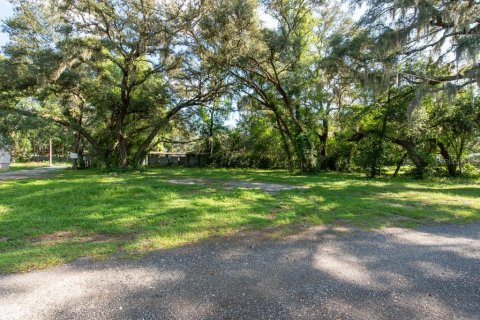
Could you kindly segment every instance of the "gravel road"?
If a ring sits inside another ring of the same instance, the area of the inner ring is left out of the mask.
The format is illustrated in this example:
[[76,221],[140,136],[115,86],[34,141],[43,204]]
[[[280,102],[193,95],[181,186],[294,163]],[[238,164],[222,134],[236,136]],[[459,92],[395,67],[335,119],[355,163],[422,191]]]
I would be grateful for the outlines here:
[[266,192],[272,193],[291,190],[301,189],[305,190],[310,188],[308,187],[285,184],[271,183],[250,181],[234,180],[218,180],[195,178],[197,179],[187,178],[181,179],[174,179],[166,180],[166,182],[174,184],[187,185],[207,185],[217,183],[221,184],[227,189],[239,188],[250,189],[260,189]]
[[304,229],[297,234],[280,240],[267,239],[259,234],[248,234],[228,239],[222,239],[172,250],[159,251],[137,260],[112,259],[105,261],[82,259],[67,265],[46,270],[0,276],[0,319],[370,319],[480,319],[480,224],[465,225],[441,225],[411,229],[390,228],[370,232],[338,228],[316,227]]
[[29,179],[47,178],[52,176],[58,172],[56,171],[68,168],[63,166],[54,166],[52,167],[44,167],[32,169],[22,170],[17,171],[5,172],[0,171],[0,181],[10,180],[25,179]]

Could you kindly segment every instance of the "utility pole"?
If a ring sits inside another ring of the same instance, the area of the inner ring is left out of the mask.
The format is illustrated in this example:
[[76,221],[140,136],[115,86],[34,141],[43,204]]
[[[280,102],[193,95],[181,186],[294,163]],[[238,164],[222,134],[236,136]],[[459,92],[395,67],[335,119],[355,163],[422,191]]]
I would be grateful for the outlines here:
[[52,140],[50,137],[49,142],[49,166],[52,167],[53,163],[53,151]]

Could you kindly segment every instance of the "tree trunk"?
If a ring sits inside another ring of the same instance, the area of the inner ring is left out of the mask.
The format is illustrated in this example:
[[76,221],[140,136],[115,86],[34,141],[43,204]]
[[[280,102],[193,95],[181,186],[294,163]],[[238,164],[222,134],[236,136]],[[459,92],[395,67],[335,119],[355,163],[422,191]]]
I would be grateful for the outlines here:
[[132,165],[136,166],[140,165],[147,155],[149,151],[149,149],[153,141],[160,131],[168,122],[171,116],[167,116],[167,117],[158,122],[153,128],[148,137],[145,139],[136,152],[133,158],[133,162]]
[[388,91],[386,106],[383,117],[382,122],[382,126],[379,135],[379,139],[378,143],[374,148],[375,153],[374,154],[370,174],[370,178],[374,178],[381,173],[381,169],[383,164],[381,160],[384,150],[384,141],[387,129],[388,120],[390,105],[391,95],[391,91],[389,86]]
[[465,145],[465,140],[462,136],[460,146],[458,151],[456,155],[457,159],[458,167],[460,176],[461,175],[463,175],[463,166],[462,159],[461,159]]
[[[284,131],[280,128],[280,132],[282,141],[287,158],[289,171],[292,172],[294,171],[294,163],[292,157],[291,151],[286,138]],[[278,121],[277,122],[278,124]]]
[[441,141],[435,139],[431,142],[433,142],[437,145],[444,160],[449,176],[453,177],[457,175],[456,167],[456,163],[450,155],[447,148],[446,147]]
[[119,157],[119,166],[122,168],[128,168],[127,151],[126,141],[123,130],[119,132],[118,138],[118,142],[119,146],[118,145]]
[[395,171],[392,177],[397,177],[400,169],[408,155],[408,153],[405,153],[402,158],[398,161]]
[[407,151],[408,155],[413,162],[416,168],[416,175],[418,178],[422,178],[425,172],[425,170],[427,166],[427,161],[417,153],[416,146],[415,142],[412,141],[399,139],[395,138],[393,142],[403,147]]
[[294,171],[294,163],[291,150],[288,141],[292,142],[292,138],[289,130],[287,126],[282,124],[284,124],[276,107],[272,105],[270,105],[270,109],[273,111],[278,128],[279,129],[285,153],[286,154],[288,163],[289,171],[292,172]]
[[128,64],[123,72],[123,75],[121,87],[121,103],[115,124],[115,128],[118,145],[118,154],[119,158],[118,163],[120,168],[128,168],[128,161],[127,142],[125,128],[125,121],[129,107],[130,103],[129,73],[128,68],[129,68]]
[[322,133],[319,137],[321,144],[320,154],[321,158],[320,168],[323,169],[328,169],[327,152],[327,145],[329,130],[329,123],[328,119],[324,119],[322,120],[323,124],[323,129]]

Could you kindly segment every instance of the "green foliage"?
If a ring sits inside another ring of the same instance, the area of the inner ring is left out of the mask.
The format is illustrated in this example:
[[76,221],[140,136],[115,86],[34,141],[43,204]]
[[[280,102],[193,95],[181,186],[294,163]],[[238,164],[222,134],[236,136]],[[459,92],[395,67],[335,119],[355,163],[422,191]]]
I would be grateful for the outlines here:
[[[212,166],[287,168],[291,171],[311,172],[321,170],[360,170],[373,177],[381,174],[384,165],[395,166],[403,157],[418,177],[433,172],[455,176],[463,173],[464,158],[479,150],[478,82],[480,71],[477,61],[480,30],[478,3],[470,1],[450,2],[435,1],[359,0],[353,3],[365,5],[366,12],[360,21],[352,21],[352,13],[341,12],[335,2],[310,0],[265,1],[247,0],[168,1],[159,3],[152,0],[89,1],[44,1],[14,2],[15,14],[3,25],[11,38],[0,59],[0,90],[3,139],[16,147],[18,157],[27,158],[36,145],[43,145],[47,136],[55,136],[56,149],[74,151],[97,166],[123,170],[139,167],[149,151],[189,151],[206,154]],[[235,128],[224,125],[232,112],[239,112],[243,118]]]
[[[35,101],[39,108],[32,109],[30,105],[19,106],[13,97],[9,110],[48,119],[69,128],[87,145],[91,155],[101,165],[126,167],[139,164],[147,152],[155,143],[158,133],[167,126],[174,116],[179,116],[182,109],[211,101],[223,87],[222,77],[205,62],[196,47],[197,38],[191,36],[194,20],[201,16],[203,8],[191,3],[187,5],[171,2],[159,5],[152,1],[109,1],[98,3],[86,0],[73,2],[69,1],[33,1],[27,6],[17,3],[14,17],[10,18],[6,23],[11,42],[5,48],[8,64],[15,76],[2,85],[13,96],[28,97],[29,101]],[[184,48],[180,42],[189,43]]]
[[385,155],[383,145],[384,142],[382,138],[375,135],[370,135],[360,141],[355,150],[356,152],[355,161],[354,163],[364,170],[368,176],[373,178],[380,174]]

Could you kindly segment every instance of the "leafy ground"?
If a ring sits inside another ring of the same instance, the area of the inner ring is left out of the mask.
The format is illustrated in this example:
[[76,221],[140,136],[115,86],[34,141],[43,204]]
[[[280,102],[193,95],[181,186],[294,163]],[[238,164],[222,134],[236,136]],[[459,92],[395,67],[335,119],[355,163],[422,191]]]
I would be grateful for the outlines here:
[[[145,172],[112,174],[89,171],[63,171],[61,175],[53,179],[5,181],[0,183],[0,272],[23,271],[62,263],[84,256],[103,258],[115,253],[121,256],[128,256],[198,241],[216,236],[226,236],[242,230],[269,228],[270,234],[280,236],[298,224],[331,224],[350,225],[363,228],[374,228],[386,226],[415,226],[419,224],[446,222],[466,223],[480,220],[480,182],[472,180],[419,181],[402,179],[385,179],[369,180],[360,176],[328,173],[308,176],[293,176],[283,171],[187,169],[152,169]],[[294,190],[270,193],[264,191],[226,188],[220,181],[236,179],[308,186],[307,190]],[[208,180],[209,185],[188,185],[170,184],[166,179],[201,178]]]

